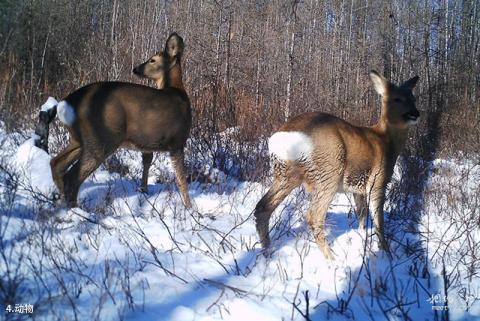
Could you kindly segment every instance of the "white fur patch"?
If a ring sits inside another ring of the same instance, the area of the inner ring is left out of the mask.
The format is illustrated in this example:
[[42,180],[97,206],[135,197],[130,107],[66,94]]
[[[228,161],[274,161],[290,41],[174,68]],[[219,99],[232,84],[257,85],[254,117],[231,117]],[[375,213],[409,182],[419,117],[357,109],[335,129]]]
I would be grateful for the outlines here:
[[69,103],[65,101],[61,101],[58,105],[57,110],[57,114],[60,121],[66,125],[72,125],[74,122],[76,117],[75,116],[75,112],[73,108]]
[[268,143],[269,152],[277,157],[282,160],[288,161],[297,160],[310,157],[313,150],[313,144],[312,140],[309,136],[304,133],[296,131],[290,132],[278,132],[274,134],[269,138]]
[[54,107],[58,105],[58,101],[54,98],[53,97],[49,97],[45,103],[41,106],[41,111],[48,111]]

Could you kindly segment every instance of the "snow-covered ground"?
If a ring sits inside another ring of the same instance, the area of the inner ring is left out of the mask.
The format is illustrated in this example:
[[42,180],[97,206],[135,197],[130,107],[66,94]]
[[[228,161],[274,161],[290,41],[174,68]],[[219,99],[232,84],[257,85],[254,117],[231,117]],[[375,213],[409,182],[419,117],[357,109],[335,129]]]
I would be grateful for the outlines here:
[[[295,190],[277,210],[271,220],[272,256],[266,259],[260,251],[252,211],[268,186],[257,183],[239,182],[213,170],[215,184],[190,183],[190,194],[195,204],[195,210],[185,210],[175,186],[168,158],[160,155],[152,166],[148,196],[137,192],[141,162],[138,154],[122,151],[117,155],[133,174],[125,176],[109,172],[102,167],[83,184],[79,196],[81,207],[67,210],[58,208],[52,195],[55,190],[49,166],[50,156],[34,146],[31,138],[22,143],[19,134],[6,134],[2,128],[0,135],[2,164],[0,175],[0,300],[5,317],[13,319],[24,315],[6,311],[8,305],[33,304],[36,320],[348,320],[431,320],[444,314],[446,287],[451,320],[474,320],[480,318],[480,302],[479,261],[474,256],[480,237],[477,225],[468,227],[472,233],[459,233],[468,221],[452,221],[451,217],[479,216],[477,205],[459,203],[478,199],[467,193],[478,193],[479,166],[437,160],[432,165],[432,177],[429,181],[429,201],[437,191],[442,196],[426,205],[426,213],[419,222],[400,222],[395,218],[387,219],[392,258],[378,250],[375,237],[367,237],[373,230],[361,231],[352,212],[353,197],[338,194],[330,208],[327,234],[336,257],[335,261],[327,261],[317,246],[302,215],[308,207],[308,195],[301,189]],[[448,215],[451,208],[458,208],[457,216]],[[460,195],[461,186],[469,186],[465,195]],[[458,189],[447,189],[446,181]],[[458,191],[449,194],[441,188]],[[155,182],[161,176],[166,182]]]

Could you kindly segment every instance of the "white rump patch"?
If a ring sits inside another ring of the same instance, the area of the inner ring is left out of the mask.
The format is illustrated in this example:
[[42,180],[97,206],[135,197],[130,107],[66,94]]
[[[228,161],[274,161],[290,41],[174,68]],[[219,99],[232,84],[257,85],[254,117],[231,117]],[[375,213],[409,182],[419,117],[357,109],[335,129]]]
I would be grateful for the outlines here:
[[310,157],[313,150],[313,144],[312,140],[309,136],[302,132],[294,131],[290,132],[278,132],[272,135],[269,139],[268,144],[269,152],[277,157],[282,160],[288,161],[297,160]]
[[75,119],[75,112],[72,106],[66,101],[62,101],[58,104],[57,111],[57,115],[61,122],[67,125],[71,125],[74,123]]
[[41,106],[41,111],[45,111],[46,112],[58,105],[58,101],[54,98],[53,97],[49,97],[45,103]]

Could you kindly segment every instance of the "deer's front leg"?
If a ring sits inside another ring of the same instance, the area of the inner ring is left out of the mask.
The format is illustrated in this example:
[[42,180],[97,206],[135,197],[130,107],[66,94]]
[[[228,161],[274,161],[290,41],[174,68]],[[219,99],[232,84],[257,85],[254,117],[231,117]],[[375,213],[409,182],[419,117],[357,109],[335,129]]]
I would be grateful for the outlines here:
[[148,179],[149,169],[151,165],[153,158],[153,153],[142,153],[142,162],[143,166],[142,179],[140,190],[143,194],[148,192]]
[[373,219],[377,236],[378,236],[380,248],[388,252],[388,248],[384,232],[384,215],[383,208],[385,200],[385,194],[384,189],[379,189],[377,190],[373,190],[368,197],[369,197],[369,206]]
[[365,229],[368,210],[368,206],[367,201],[365,195],[355,193],[354,195],[354,199],[356,207],[356,213],[359,224],[359,228],[363,230],[364,229]]
[[177,186],[179,187],[180,193],[182,197],[183,202],[186,208],[190,208],[192,207],[190,199],[188,192],[188,185],[186,177],[186,173],[184,161],[184,153],[183,149],[170,152],[170,155],[175,171]]

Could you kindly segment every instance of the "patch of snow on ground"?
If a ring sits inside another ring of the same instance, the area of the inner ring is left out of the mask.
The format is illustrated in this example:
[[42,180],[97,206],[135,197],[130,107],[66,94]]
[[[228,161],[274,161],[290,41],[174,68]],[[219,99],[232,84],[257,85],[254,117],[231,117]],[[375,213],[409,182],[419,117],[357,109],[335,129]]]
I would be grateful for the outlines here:
[[25,184],[30,184],[34,190],[45,194],[49,194],[56,189],[52,176],[50,168],[50,164],[51,156],[41,149],[34,145],[34,137],[25,141],[17,150],[14,158],[16,167],[23,178]]
[[[37,320],[68,319],[91,320],[249,320],[304,320],[308,300],[310,320],[383,320],[386,313],[392,320],[399,319],[406,313],[415,320],[431,320],[433,316],[429,295],[441,291],[439,271],[435,266],[430,271],[432,280],[412,270],[419,252],[407,253],[403,244],[416,237],[402,231],[395,231],[391,258],[379,250],[372,230],[360,231],[355,218],[350,217],[352,197],[341,194],[336,197],[329,211],[327,234],[336,258],[327,262],[316,244],[303,216],[308,208],[308,195],[301,189],[295,190],[273,214],[270,225],[273,250],[270,257],[264,257],[259,246],[252,210],[269,185],[229,180],[215,169],[216,184],[190,184],[190,194],[198,210],[185,210],[175,184],[158,182],[154,173],[149,179],[149,194],[138,193],[138,181],[99,169],[82,186],[79,197],[82,208],[60,209],[50,205],[45,218],[21,217],[6,209],[12,204],[22,205],[24,210],[36,211],[40,208],[32,191],[21,190],[15,198],[1,198],[0,234],[2,245],[12,251],[7,261],[0,259],[0,271],[6,271],[6,264],[19,267],[17,272],[10,267],[7,273],[19,273],[23,291],[18,303],[33,303]],[[36,147],[28,139],[10,158],[21,171],[22,179],[30,181],[34,191],[49,195],[53,186],[49,164],[50,156]],[[479,305],[476,301],[469,311],[456,311],[451,317],[459,320],[480,317]],[[168,161],[162,155],[155,166],[169,169]],[[130,166],[140,166],[129,157],[119,156]],[[435,223],[435,229],[446,228],[450,223]],[[9,187],[3,182],[2,191]]]

